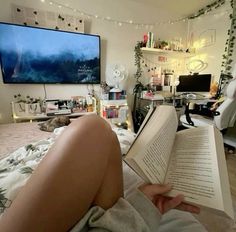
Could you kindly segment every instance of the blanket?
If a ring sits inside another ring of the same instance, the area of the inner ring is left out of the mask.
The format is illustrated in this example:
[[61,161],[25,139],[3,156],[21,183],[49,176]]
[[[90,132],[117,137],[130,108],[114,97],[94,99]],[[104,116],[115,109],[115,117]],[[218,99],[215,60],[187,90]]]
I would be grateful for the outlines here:
[[[11,153],[6,157],[0,160],[0,214],[2,214],[7,207],[9,207],[19,191],[24,186],[34,170],[36,169],[38,165],[54,142],[55,140],[61,133],[66,127],[62,127],[54,130],[54,134],[48,139],[40,140],[40,141],[23,146]],[[127,130],[119,128],[113,128],[113,130],[117,135],[118,139],[120,143],[122,154],[126,154],[130,146],[135,138],[135,134]],[[136,183],[137,178],[134,182],[128,181],[126,186],[133,186],[132,183]],[[130,169],[123,164],[126,172]],[[131,175],[135,175],[133,172]]]

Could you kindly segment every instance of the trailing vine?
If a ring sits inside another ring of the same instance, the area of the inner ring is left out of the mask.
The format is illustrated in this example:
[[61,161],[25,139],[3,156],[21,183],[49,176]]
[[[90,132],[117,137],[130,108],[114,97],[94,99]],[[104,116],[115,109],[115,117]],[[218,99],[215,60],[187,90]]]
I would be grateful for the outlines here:
[[137,66],[137,68],[136,72],[134,76],[136,79],[136,84],[133,90],[133,93],[139,95],[140,95],[143,90],[146,90],[146,88],[141,82],[139,79],[142,77],[143,70],[142,69],[141,61],[143,57],[143,54],[141,49],[142,45],[142,42],[138,41],[136,44],[134,51],[135,52],[134,56],[135,60],[135,66]]
[[142,72],[141,61],[142,57],[143,59],[143,54],[141,49],[142,43],[143,42],[138,41],[136,45],[134,50],[135,54],[134,53],[135,58],[134,56],[135,60],[135,66],[137,66],[137,71],[136,69],[135,77],[138,83],[139,81],[140,77],[141,78],[143,71]]
[[224,0],[218,0],[214,2],[210,4],[209,4],[201,9],[199,10],[198,11],[198,12],[188,17],[188,19],[194,19],[200,16],[206,14],[204,13],[208,13],[213,10],[216,9],[225,4],[226,1]]
[[236,31],[235,33],[236,25],[236,9],[234,9],[234,0],[230,0],[230,4],[233,10],[232,14],[229,15],[229,16],[231,20],[231,25],[229,30],[228,31],[228,37],[225,43],[225,48],[224,53],[222,56],[223,59],[222,64],[222,68],[221,73],[226,73],[224,74],[230,75],[231,73],[233,59],[232,58],[234,52],[235,42],[235,38]]

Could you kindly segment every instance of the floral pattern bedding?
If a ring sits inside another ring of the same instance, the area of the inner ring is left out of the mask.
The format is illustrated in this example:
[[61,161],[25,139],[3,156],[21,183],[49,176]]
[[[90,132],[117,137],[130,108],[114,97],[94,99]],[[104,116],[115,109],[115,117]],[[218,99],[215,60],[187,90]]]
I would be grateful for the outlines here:
[[[55,129],[53,134],[50,138],[41,140],[37,142],[31,143],[21,147],[8,155],[4,158],[0,160],[0,214],[2,214],[5,209],[9,207],[19,191],[25,184],[29,178],[32,173],[38,165],[49,149],[54,142],[56,138],[64,129],[64,127]],[[117,128],[112,128],[117,135],[118,139],[120,143],[122,154],[126,154],[130,146],[135,138],[135,134],[129,131],[123,129]],[[126,184],[130,186],[130,183]]]

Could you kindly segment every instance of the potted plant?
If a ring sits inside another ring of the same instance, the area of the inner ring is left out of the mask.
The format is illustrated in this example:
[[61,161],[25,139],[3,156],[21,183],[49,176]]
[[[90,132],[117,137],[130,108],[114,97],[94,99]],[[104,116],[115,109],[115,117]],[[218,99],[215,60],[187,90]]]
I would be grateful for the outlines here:
[[40,114],[41,112],[41,99],[39,98],[29,97],[31,96],[27,95],[26,98],[25,108],[26,114],[31,114],[35,115],[36,114]]
[[160,47],[161,49],[165,49],[168,45],[168,42],[163,40],[163,41],[160,42]]
[[14,111],[17,116],[21,116],[38,114],[41,113],[41,100],[40,98],[36,98],[30,97],[28,94],[26,98],[21,95],[22,94],[16,94],[18,95],[14,95],[14,99],[15,99],[13,103],[14,105]]
[[26,102],[24,98],[23,98],[21,94],[18,94],[14,95],[14,102],[12,103],[14,108],[14,113],[15,111],[16,116],[22,116],[26,114],[25,111],[25,102]]

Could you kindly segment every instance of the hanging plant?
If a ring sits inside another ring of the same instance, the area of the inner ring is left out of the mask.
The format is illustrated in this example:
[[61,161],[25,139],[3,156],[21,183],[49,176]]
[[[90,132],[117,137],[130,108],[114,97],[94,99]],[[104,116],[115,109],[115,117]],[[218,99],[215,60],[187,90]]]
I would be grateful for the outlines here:
[[146,87],[141,83],[139,79],[142,77],[143,69],[142,71],[141,61],[143,57],[143,54],[141,49],[142,45],[142,42],[138,41],[136,45],[134,50],[135,54],[134,53],[135,59],[135,66],[137,66],[137,69],[135,75],[134,75],[136,79],[136,84],[133,90],[133,93],[138,95],[141,94],[142,91],[146,89]]
[[201,16],[202,15],[220,7],[221,6],[225,4],[225,0],[218,0],[214,2],[201,9],[196,13],[188,17],[188,19],[194,19]]
[[136,45],[134,50],[135,54],[134,53],[135,59],[135,66],[137,66],[137,71],[136,69],[135,77],[137,81],[138,83],[139,81],[139,79],[141,78],[143,71],[142,72],[141,62],[142,57],[143,59],[142,49],[141,51],[141,46],[142,42],[138,41]]
[[221,68],[222,66],[221,73],[227,74],[230,79],[230,77],[232,78],[231,74],[233,58],[232,57],[234,53],[235,41],[236,36],[235,38],[236,20],[236,12],[234,9],[234,0],[230,0],[230,4],[233,10],[233,13],[229,15],[229,17],[231,20],[231,24],[230,28],[227,33],[228,35],[228,37],[225,43],[225,48],[224,53],[222,56],[222,63]]

